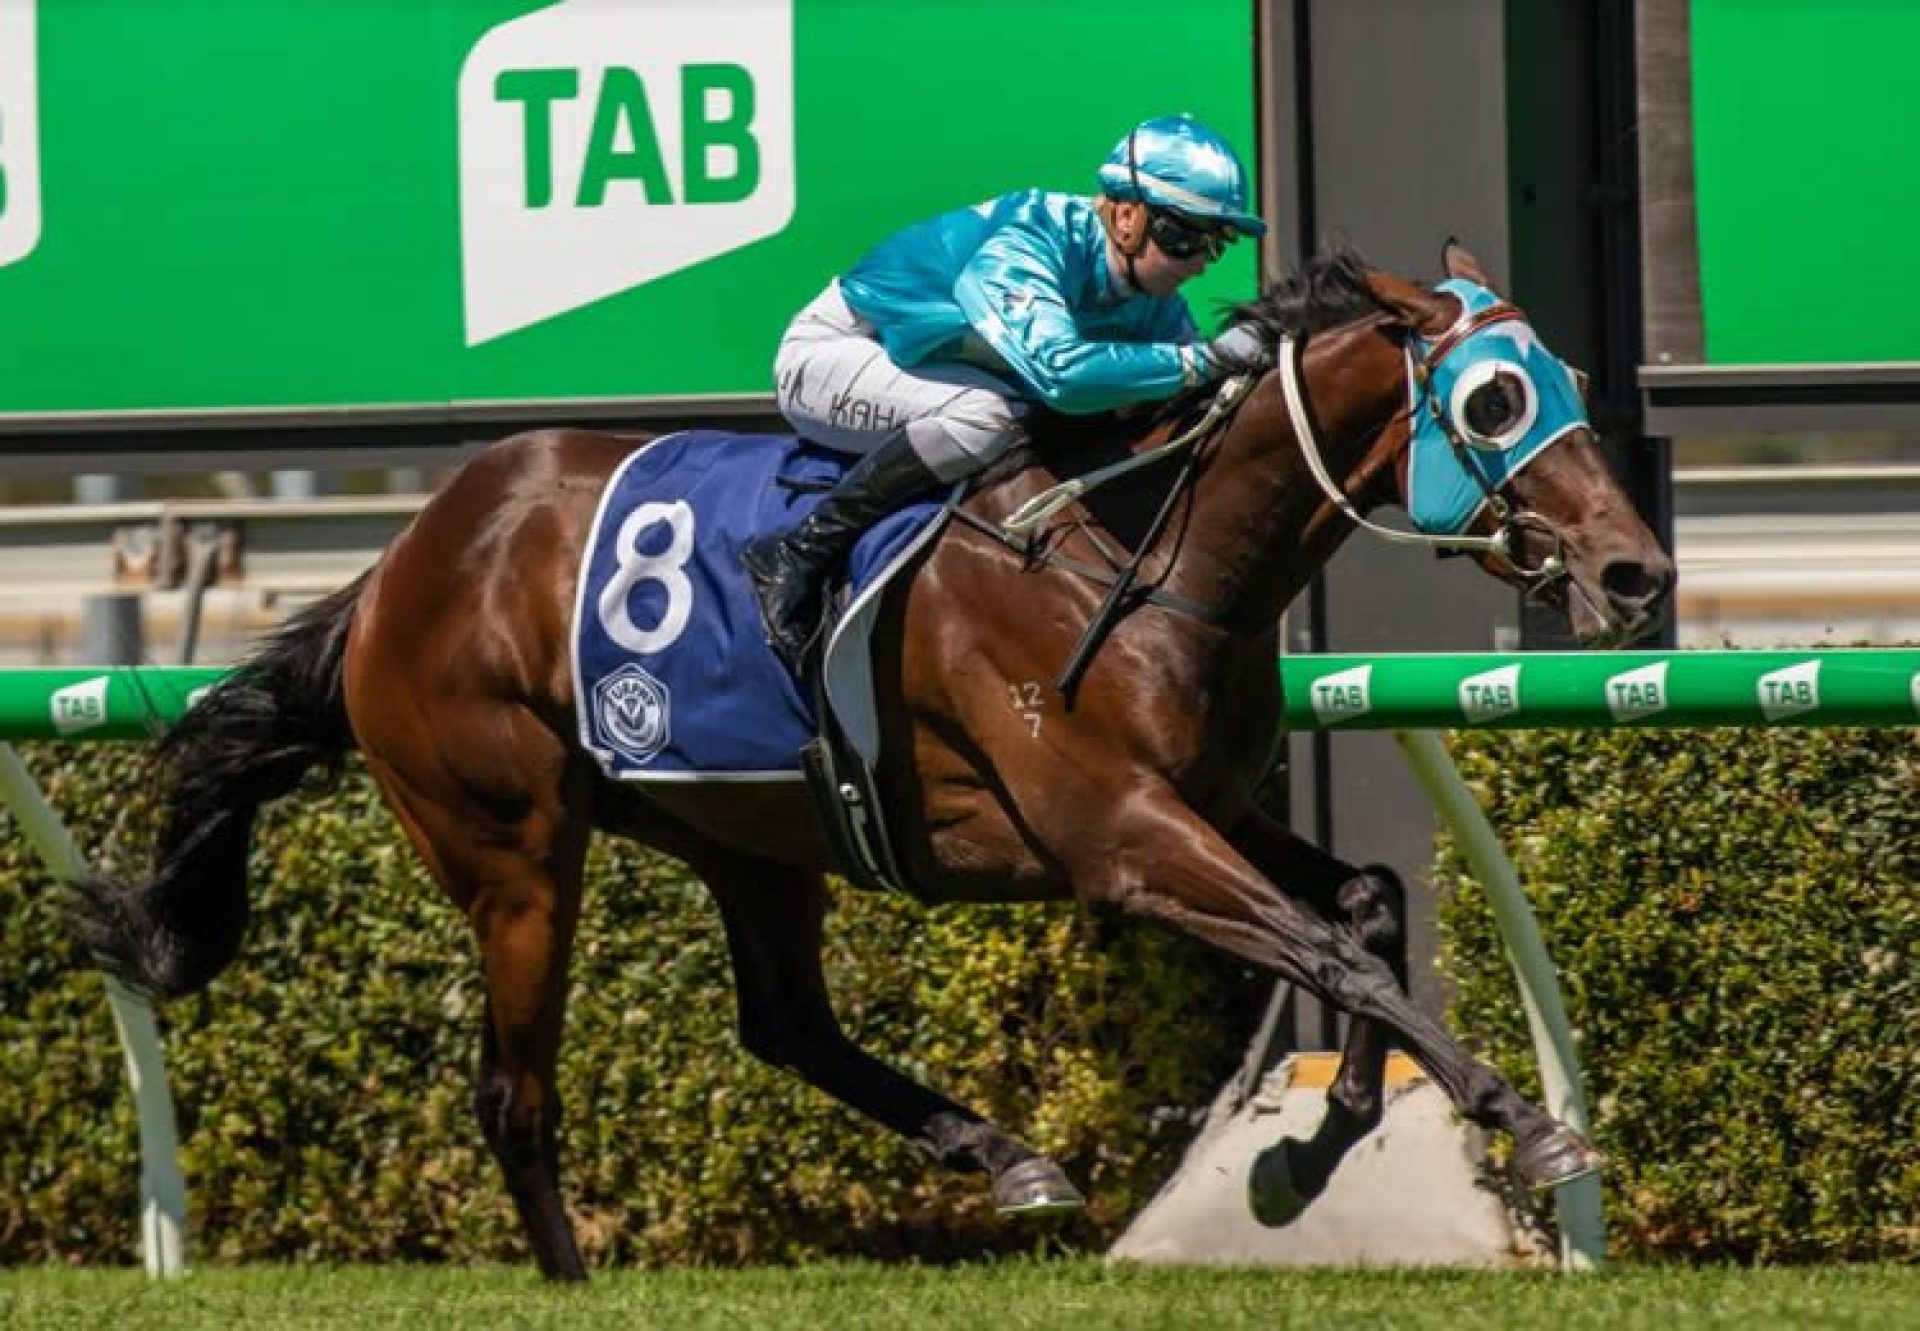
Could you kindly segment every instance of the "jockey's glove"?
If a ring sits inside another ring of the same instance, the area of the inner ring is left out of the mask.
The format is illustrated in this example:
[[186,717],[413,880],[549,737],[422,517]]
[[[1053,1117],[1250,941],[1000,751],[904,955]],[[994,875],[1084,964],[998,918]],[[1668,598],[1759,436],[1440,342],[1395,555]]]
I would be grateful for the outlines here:
[[1238,373],[1259,373],[1276,365],[1276,347],[1268,335],[1250,324],[1239,324],[1200,347],[1201,359],[1211,372],[1207,378],[1221,378]]

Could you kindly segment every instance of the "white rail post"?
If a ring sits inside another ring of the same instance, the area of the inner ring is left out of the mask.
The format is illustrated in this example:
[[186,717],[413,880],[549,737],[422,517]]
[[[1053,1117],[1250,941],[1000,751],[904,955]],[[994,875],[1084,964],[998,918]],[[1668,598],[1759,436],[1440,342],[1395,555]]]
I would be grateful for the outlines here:
[[[179,1275],[185,1271],[186,1190],[178,1161],[176,1121],[164,1074],[162,1048],[154,1015],[145,1000],[108,978],[107,996],[124,1053],[138,1118],[141,1165],[141,1236],[146,1271],[156,1277]],[[81,876],[86,867],[70,837],[11,744],[0,742],[0,802],[13,811],[32,847],[57,879],[65,882]]]
[[[1454,765],[1445,745],[1434,731],[1395,730],[1395,736],[1433,805],[1451,828],[1472,871],[1485,889],[1517,980],[1541,1076],[1548,1112],[1589,1137],[1590,1126],[1571,1026],[1560,993],[1556,973],[1514,869],[1484,813]],[[1596,1270],[1605,1260],[1605,1231],[1600,1178],[1592,1175],[1561,1187],[1555,1193],[1563,1270]]]

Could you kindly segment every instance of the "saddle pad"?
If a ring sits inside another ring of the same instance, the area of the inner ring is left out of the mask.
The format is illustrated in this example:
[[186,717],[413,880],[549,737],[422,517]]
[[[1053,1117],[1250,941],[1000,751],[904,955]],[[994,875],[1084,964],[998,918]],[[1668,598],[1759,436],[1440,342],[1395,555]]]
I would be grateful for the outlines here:
[[[581,741],[610,777],[627,780],[800,780],[799,748],[815,734],[815,718],[799,684],[763,640],[756,605],[738,556],[743,546],[761,533],[786,529],[806,516],[854,459],[786,436],[692,430],[656,439],[625,459],[601,495],[578,582],[574,619],[574,681]],[[856,596],[906,561],[898,557],[942,510],[931,500],[894,513],[863,535],[848,564]]]

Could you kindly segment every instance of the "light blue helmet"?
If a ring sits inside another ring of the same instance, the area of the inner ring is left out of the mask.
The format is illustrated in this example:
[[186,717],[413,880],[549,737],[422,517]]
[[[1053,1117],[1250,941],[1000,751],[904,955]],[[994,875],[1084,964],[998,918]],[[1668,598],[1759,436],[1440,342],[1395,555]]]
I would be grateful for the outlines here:
[[1138,200],[1194,218],[1221,222],[1244,234],[1259,238],[1267,232],[1266,224],[1248,209],[1249,177],[1238,156],[1224,138],[1188,114],[1154,118],[1139,125],[1116,145],[1098,172],[1102,192],[1116,200]]

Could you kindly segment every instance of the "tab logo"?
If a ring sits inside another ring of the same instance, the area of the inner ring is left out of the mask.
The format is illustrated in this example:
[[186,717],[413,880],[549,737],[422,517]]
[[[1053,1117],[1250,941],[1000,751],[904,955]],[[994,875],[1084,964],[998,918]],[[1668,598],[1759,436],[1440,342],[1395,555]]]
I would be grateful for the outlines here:
[[1663,661],[1610,677],[1604,684],[1606,701],[1611,714],[1616,721],[1631,721],[1664,712],[1668,708],[1667,679],[1669,663]]
[[1315,715],[1323,723],[1330,724],[1363,716],[1371,710],[1370,683],[1372,664],[1367,664],[1318,678],[1310,686],[1310,700]]
[[108,719],[108,692],[111,678],[102,676],[76,683],[54,691],[50,696],[50,719],[56,733],[63,736],[77,734],[104,726]]
[[468,55],[458,88],[460,197],[466,342],[474,346],[628,290],[774,235],[785,227],[795,207],[792,0],[725,0],[725,22],[702,0],[565,0],[490,30]]
[[1522,666],[1516,663],[1466,678],[1458,685],[1458,702],[1468,722],[1479,724],[1515,714],[1521,710],[1519,689]]
[[0,268],[16,262],[33,252],[39,241],[42,227],[37,80],[36,0],[0,0]]
[[1820,661],[1810,661],[1761,675],[1757,681],[1756,694],[1761,711],[1767,721],[1772,722],[1814,711],[1820,707],[1819,681]]

